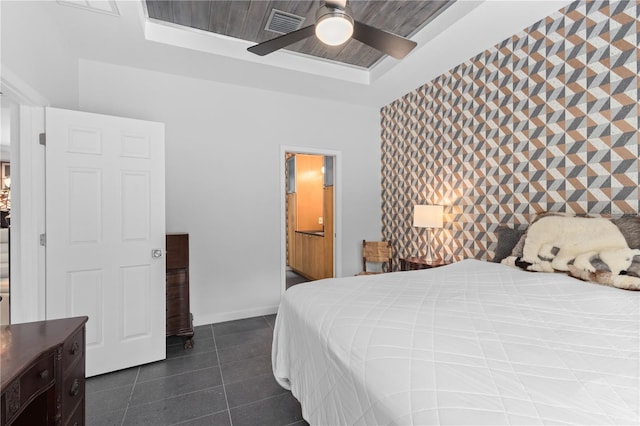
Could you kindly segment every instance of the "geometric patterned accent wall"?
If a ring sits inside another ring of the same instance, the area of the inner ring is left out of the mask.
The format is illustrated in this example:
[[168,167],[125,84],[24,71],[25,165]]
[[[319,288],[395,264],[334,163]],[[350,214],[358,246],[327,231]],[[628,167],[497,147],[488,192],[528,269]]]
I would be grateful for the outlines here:
[[396,257],[425,254],[427,245],[426,230],[412,227],[413,204],[443,204],[445,213],[444,228],[433,231],[432,249],[448,261],[468,258],[491,259],[497,241],[496,230],[499,225],[523,227],[539,212],[557,211],[581,214],[614,215],[639,212],[638,115],[639,83],[640,1],[577,1],[572,4],[469,60],[381,109],[382,187],[382,214],[383,238],[392,240]]

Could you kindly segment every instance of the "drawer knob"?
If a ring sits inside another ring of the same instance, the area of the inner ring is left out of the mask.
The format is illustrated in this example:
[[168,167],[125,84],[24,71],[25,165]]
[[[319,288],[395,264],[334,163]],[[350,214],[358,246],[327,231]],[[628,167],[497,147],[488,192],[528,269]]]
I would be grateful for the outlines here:
[[71,350],[70,348],[70,352],[73,356],[74,355],[78,352],[79,348],[79,344],[76,340],[72,345]]
[[78,379],[74,379],[74,381],[69,392],[71,396],[77,396],[79,392],[80,387]]
[[43,379],[47,379],[49,376],[49,371],[47,370],[45,370],[40,373],[40,378]]

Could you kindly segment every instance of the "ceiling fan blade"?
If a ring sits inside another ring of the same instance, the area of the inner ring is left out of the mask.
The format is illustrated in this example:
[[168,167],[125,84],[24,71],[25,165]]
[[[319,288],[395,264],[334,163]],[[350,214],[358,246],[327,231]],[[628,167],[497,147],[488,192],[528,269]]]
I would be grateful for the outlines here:
[[412,50],[416,47],[417,43],[413,41],[385,31],[370,26],[358,21],[354,21],[354,27],[353,38],[397,59],[402,59]]
[[309,37],[315,34],[315,25],[311,25],[300,29],[250,47],[247,50],[252,53],[263,56],[285,47]]
[[346,8],[347,0],[325,0],[325,5],[329,7],[338,8],[343,10]]

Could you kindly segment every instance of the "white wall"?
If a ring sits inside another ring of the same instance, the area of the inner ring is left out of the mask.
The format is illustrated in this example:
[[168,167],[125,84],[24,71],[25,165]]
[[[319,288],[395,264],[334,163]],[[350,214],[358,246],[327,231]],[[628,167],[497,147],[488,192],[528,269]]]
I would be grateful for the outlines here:
[[[485,2],[459,21],[442,23],[448,30],[427,42],[371,86],[351,85],[322,79],[316,85],[307,77],[291,78],[291,72],[266,70],[266,66],[247,67],[244,63],[141,41],[142,29],[134,16],[111,17],[62,6],[54,2],[0,1],[2,72],[8,69],[51,102],[52,106],[164,121],[167,129],[167,215],[169,231],[189,231],[192,236],[192,296],[194,313],[198,322],[242,316],[274,307],[279,297],[279,145],[315,147],[342,151],[344,163],[343,232],[343,276],[358,271],[361,239],[380,237],[380,148],[378,107],[427,81],[434,76],[558,8],[568,0],[539,2]],[[201,80],[107,64],[113,62],[198,76]],[[317,98],[266,91],[255,87],[297,91]],[[318,100],[329,97],[345,101],[341,103]],[[119,3],[125,13],[130,3]],[[246,84],[254,88],[236,86],[229,83]],[[39,172],[25,169],[24,174]],[[92,58],[94,62],[77,59]]]
[[50,19],[47,15],[42,13],[42,3],[33,1],[2,1],[0,5],[1,9],[1,48],[2,72],[9,71],[14,74],[44,97],[54,101],[56,106],[62,108],[77,108],[77,59],[62,36],[55,20]]
[[167,231],[190,233],[191,301],[195,321],[199,324],[274,312],[280,297],[280,243],[281,239],[280,218],[280,145],[320,148],[341,151],[343,158],[342,197],[343,213],[343,275],[353,275],[359,269],[360,241],[364,238],[380,238],[381,205],[379,127],[379,112],[377,108],[359,107],[302,97],[83,60],[79,68],[79,107],[86,111],[164,122],[166,126],[166,200]]

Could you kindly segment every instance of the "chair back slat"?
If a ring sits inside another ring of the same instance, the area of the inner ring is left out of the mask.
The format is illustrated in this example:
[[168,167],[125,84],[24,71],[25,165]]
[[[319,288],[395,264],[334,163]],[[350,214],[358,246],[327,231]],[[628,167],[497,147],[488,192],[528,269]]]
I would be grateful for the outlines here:
[[386,262],[391,256],[391,249],[387,242],[365,242],[363,250],[363,256],[370,262]]
[[363,273],[367,273],[366,267],[368,263],[382,263],[383,272],[386,264],[386,272],[392,272],[392,247],[390,241],[369,241],[363,240],[363,245],[362,249],[363,257]]

